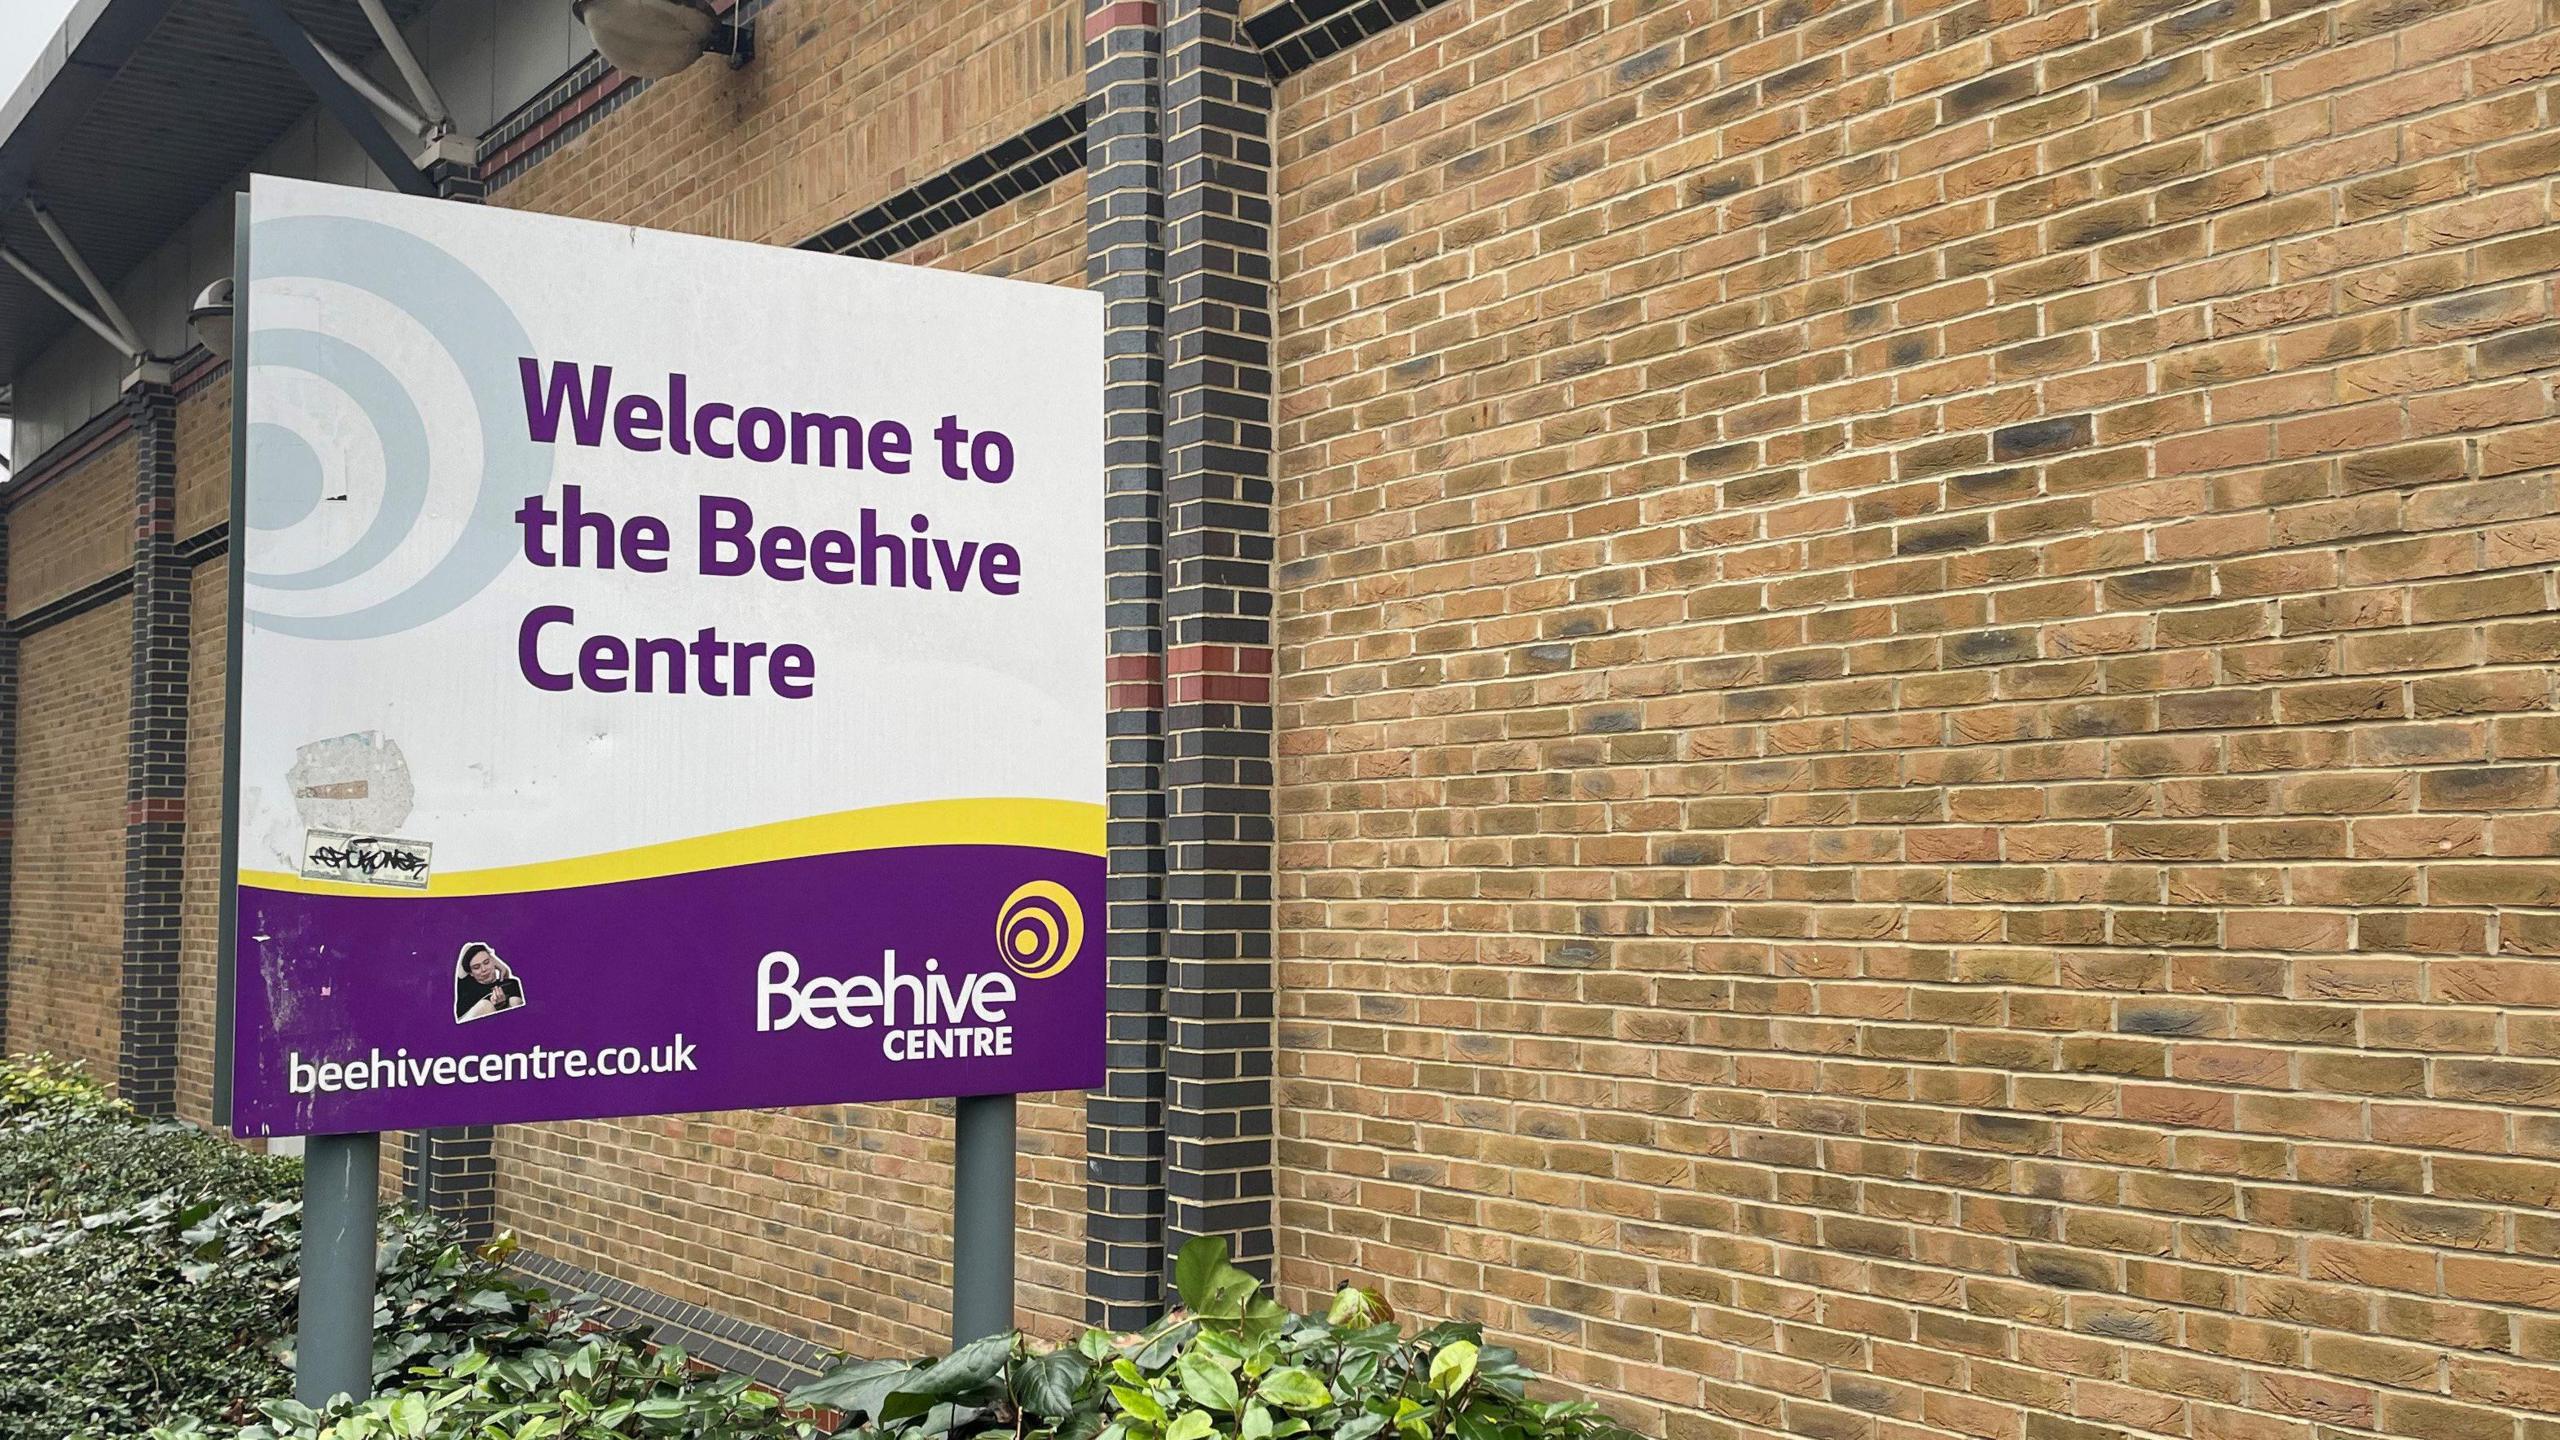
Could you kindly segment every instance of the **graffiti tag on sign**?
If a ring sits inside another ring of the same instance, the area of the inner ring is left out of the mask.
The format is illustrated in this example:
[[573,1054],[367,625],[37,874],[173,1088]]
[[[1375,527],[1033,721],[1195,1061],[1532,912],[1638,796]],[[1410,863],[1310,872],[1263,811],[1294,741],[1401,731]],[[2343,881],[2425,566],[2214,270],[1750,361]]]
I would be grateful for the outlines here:
[[307,831],[301,874],[305,878],[424,890],[429,882],[433,845],[424,841],[319,830]]

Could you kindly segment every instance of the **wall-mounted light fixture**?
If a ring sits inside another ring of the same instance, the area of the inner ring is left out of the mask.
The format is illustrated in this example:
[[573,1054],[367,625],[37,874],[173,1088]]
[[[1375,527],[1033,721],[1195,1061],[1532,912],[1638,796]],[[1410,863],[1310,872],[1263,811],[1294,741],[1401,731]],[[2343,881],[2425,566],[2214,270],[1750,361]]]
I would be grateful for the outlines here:
[[653,81],[676,74],[708,53],[725,55],[733,69],[753,58],[752,28],[725,20],[704,0],[573,0],[573,13],[588,28],[603,58],[623,72]]
[[233,355],[235,306],[234,281],[230,278],[222,278],[211,283],[196,296],[190,307],[188,319],[191,330],[198,342],[217,359],[229,360]]

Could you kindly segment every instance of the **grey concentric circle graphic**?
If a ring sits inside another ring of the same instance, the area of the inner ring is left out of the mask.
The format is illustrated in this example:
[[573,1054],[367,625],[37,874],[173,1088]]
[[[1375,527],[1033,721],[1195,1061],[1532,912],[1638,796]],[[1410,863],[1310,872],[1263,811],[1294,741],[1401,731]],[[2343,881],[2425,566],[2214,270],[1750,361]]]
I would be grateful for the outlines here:
[[[269,631],[318,640],[359,640],[401,633],[448,614],[488,587],[517,553],[512,513],[526,497],[548,492],[552,467],[549,449],[523,441],[511,421],[518,399],[518,358],[536,354],[519,316],[474,268],[414,234],[377,222],[342,216],[288,216],[261,221],[252,228],[251,251],[256,281],[319,279],[374,295],[414,321],[444,350],[466,384],[481,438],[476,490],[450,547],[411,584],[391,595],[343,613],[280,614],[249,604],[247,621]],[[346,338],[295,328],[257,329],[252,307],[245,368],[304,372],[333,386],[364,416],[380,442],[382,490],[374,517],[356,541],[321,563],[292,572],[257,569],[255,540],[243,535],[249,590],[319,592],[372,572],[414,535],[428,508],[434,429],[405,384],[382,362]],[[349,477],[333,474],[304,437],[286,426],[253,420],[245,442],[252,487],[244,529],[262,534],[288,531],[316,514],[323,491],[344,492]]]

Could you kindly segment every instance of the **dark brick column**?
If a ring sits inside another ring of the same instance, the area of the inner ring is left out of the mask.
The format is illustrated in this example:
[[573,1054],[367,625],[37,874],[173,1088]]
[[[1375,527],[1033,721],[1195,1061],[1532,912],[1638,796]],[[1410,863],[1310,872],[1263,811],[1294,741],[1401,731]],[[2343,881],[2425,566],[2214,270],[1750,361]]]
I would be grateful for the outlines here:
[[494,1236],[496,1188],[493,1127],[482,1125],[407,1132],[398,1158],[402,1194],[412,1204],[458,1223],[467,1238],[478,1243]]
[[483,174],[472,155],[473,147],[457,135],[431,149],[422,162],[424,172],[437,189],[439,198],[479,203],[485,200],[488,187]]
[[[403,1139],[398,1158],[400,1190],[410,1203],[458,1223],[471,1241],[485,1241],[494,1235],[496,1193],[493,1126],[479,1125],[409,1132]],[[422,167],[442,198],[467,203],[482,203],[488,187],[461,137],[451,137],[422,156]]]
[[152,361],[128,380],[122,400],[135,450],[123,925],[118,1081],[120,1096],[144,1115],[167,1117],[175,1114],[191,600],[189,567],[176,550],[176,396],[166,367]]
[[1200,1233],[1230,1236],[1238,1261],[1266,1274],[1273,1251],[1272,742],[1272,515],[1271,80],[1239,17],[1241,0],[1169,0],[1165,23],[1165,772],[1168,916],[1166,1149],[1169,1248]]
[[1116,1329],[1138,1328],[1161,1311],[1164,1271],[1165,866],[1162,779],[1163,235],[1160,36],[1156,0],[1088,0],[1086,133],[1088,283],[1105,297],[1109,856],[1109,1070],[1104,1089],[1088,1096],[1087,1288],[1089,1320]]

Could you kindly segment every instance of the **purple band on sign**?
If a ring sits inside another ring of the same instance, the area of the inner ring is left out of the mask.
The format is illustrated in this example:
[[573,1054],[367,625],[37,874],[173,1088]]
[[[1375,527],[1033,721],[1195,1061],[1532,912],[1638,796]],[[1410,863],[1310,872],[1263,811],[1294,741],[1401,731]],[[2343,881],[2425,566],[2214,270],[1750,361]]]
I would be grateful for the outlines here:
[[1102,1081],[1104,860],[1092,854],[1017,846],[946,844],[822,854],[569,888],[477,895],[304,893],[244,884],[240,890],[233,1125],[242,1135],[325,1133],[1082,1088]]

